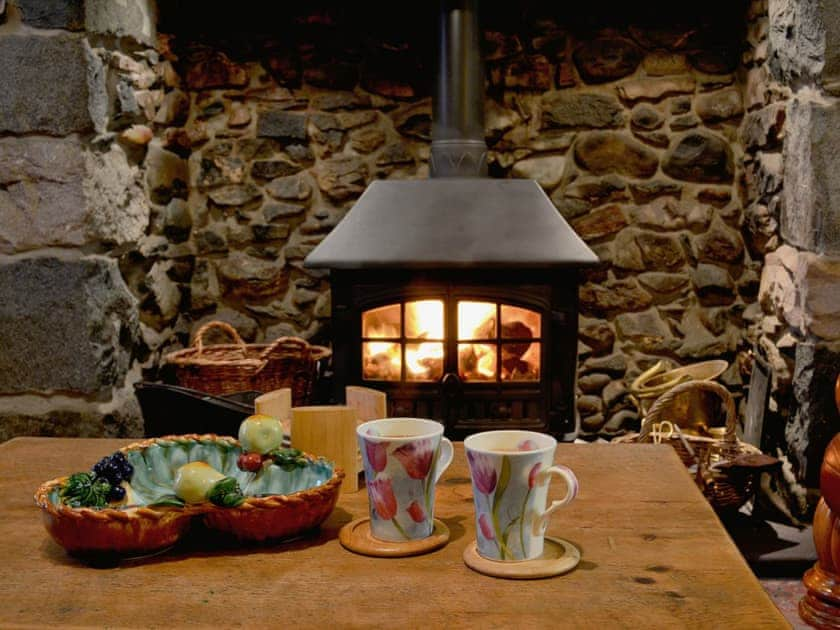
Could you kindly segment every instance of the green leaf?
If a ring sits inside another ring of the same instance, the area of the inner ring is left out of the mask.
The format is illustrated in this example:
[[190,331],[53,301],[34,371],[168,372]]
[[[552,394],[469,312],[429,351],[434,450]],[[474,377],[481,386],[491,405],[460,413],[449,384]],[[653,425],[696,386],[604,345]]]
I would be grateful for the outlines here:
[[436,480],[436,474],[437,466],[440,455],[440,444],[436,450],[435,450],[430,468],[430,472],[425,481],[424,494],[424,502],[426,513],[432,516],[431,496],[432,490],[434,487]]
[[207,497],[213,503],[221,507],[235,507],[241,504],[245,499],[243,495],[236,479],[232,477],[225,477],[216,483],[211,489]]
[[501,501],[505,491],[509,483],[511,474],[511,468],[509,459],[506,455],[502,457],[502,463],[499,477],[493,499],[493,503],[491,516],[495,532],[500,548],[500,553],[503,560],[512,555],[507,545],[504,537],[500,531],[498,513],[501,505]]
[[92,472],[71,474],[59,494],[61,499],[68,505],[72,507],[86,507],[105,508],[108,503],[107,498],[112,486],[106,479],[96,478]]
[[185,502],[174,494],[169,495],[163,495],[153,502],[149,504],[149,507],[183,507],[185,504]]
[[310,462],[303,453],[303,452],[295,448],[278,448],[269,452],[268,456],[273,460],[273,464],[278,466],[287,471],[291,471],[300,468],[306,467]]
[[502,464],[498,481],[494,497],[494,511],[497,511],[503,495],[506,490],[510,480],[511,474],[510,459],[506,455],[502,457]]

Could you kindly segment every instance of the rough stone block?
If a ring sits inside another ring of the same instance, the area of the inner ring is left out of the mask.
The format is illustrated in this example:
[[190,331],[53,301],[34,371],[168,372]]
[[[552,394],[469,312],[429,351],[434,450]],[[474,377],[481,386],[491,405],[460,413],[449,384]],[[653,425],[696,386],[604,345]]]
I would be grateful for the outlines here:
[[85,15],[86,29],[91,32],[115,35],[119,37],[130,37],[144,44],[154,45],[156,37],[156,24],[157,20],[155,0],[121,0],[117,2],[110,0],[85,0]]
[[544,94],[541,100],[542,110],[542,123],[544,127],[567,129],[568,128],[607,128],[620,127],[624,122],[623,109],[615,97],[606,94],[594,93],[570,93],[563,91],[552,91]]
[[779,147],[784,137],[784,130],[786,111],[784,103],[775,103],[769,106],[750,113],[746,116],[740,130],[740,138],[746,149],[751,150],[766,149],[774,149]]
[[798,266],[794,274],[794,282],[798,292],[796,304],[803,309],[807,332],[823,339],[832,341],[840,340],[840,284],[840,258],[830,258],[805,252],[800,254]]
[[123,150],[114,145],[104,153],[86,152],[77,138],[54,138],[31,136],[19,138],[11,137],[0,139],[0,252],[5,254],[52,246],[78,246],[92,240],[121,244],[141,238],[148,224],[149,214],[148,202],[138,181],[138,169],[129,165]]
[[64,29],[74,31],[84,30],[85,12],[84,2],[79,0],[13,0],[21,12],[23,21],[27,25],[37,28],[54,29]]
[[82,186],[84,163],[82,147],[79,141],[73,138],[60,139],[33,136],[21,138],[11,137],[0,139],[0,253],[9,253],[47,246],[79,246],[85,241],[85,202]]
[[819,81],[834,91],[839,87],[840,79],[840,6],[832,0],[774,0],[769,3],[770,29],[768,36],[770,67],[775,79],[790,86],[798,81]]
[[545,189],[550,190],[560,183],[565,169],[566,159],[562,156],[549,156],[543,157],[528,158],[517,162],[512,167],[511,174],[513,177],[520,178],[533,179]]
[[734,160],[731,147],[724,139],[717,135],[702,131],[690,131],[677,138],[663,159],[662,170],[668,175],[676,179],[699,182],[712,183],[722,183],[732,181],[734,173]]
[[810,487],[818,487],[820,468],[826,446],[837,432],[837,413],[834,403],[834,383],[840,370],[840,344],[818,344],[802,341],[796,344],[793,380],[793,417],[785,428],[789,456],[796,462],[800,478]]
[[96,240],[111,244],[123,244],[135,241],[142,238],[149,223],[150,207],[142,185],[142,176],[138,167],[130,164],[124,151],[117,145],[112,145],[107,151],[100,152],[92,151],[85,154],[86,176],[82,182],[86,203],[86,217],[88,233],[91,240]]
[[0,38],[0,73],[4,87],[0,92],[0,132],[25,133],[42,132],[54,135],[65,135],[75,132],[88,132],[97,126],[90,106],[100,102],[93,93],[101,87],[101,64],[97,64],[85,40],[75,35],[61,34],[52,36],[10,35]]
[[270,137],[297,140],[306,140],[307,136],[306,128],[307,124],[307,115],[302,113],[290,112],[280,109],[275,109],[259,113],[257,124],[257,135],[261,137]]
[[132,391],[120,393],[111,403],[104,405],[87,404],[83,405],[76,404],[69,408],[59,404],[54,408],[46,408],[50,403],[41,403],[35,409],[17,408],[13,411],[0,410],[0,442],[18,436],[75,437],[141,438],[144,433],[143,421],[139,405]]
[[821,0],[820,5],[822,22],[825,30],[825,40],[824,63],[822,71],[822,81],[832,92],[836,93],[840,83],[840,4],[831,0]]
[[669,327],[662,319],[656,309],[650,309],[639,313],[624,313],[617,316],[615,322],[619,339],[632,341],[640,349],[645,352],[655,352],[670,349],[670,344],[672,337]]
[[840,143],[840,104],[825,105],[814,100],[809,100],[807,94],[791,101],[788,110],[784,167],[784,201],[780,222],[781,234],[786,241],[802,249],[830,255],[840,254],[840,154],[836,151]]
[[116,261],[105,258],[84,258],[77,261],[43,257],[25,259],[0,266],[0,393],[10,393],[55,391],[88,394],[110,394],[111,388],[122,382],[130,361],[130,346],[137,333],[136,305],[121,277]]

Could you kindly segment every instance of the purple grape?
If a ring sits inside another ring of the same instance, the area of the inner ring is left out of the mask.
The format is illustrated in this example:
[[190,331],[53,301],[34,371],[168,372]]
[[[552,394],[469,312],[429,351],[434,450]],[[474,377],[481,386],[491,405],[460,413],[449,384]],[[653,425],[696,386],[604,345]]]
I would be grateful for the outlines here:
[[113,486],[117,486],[123,481],[130,481],[133,474],[133,467],[127,460],[123,453],[117,452],[110,456],[105,457],[95,464],[92,470],[96,477],[100,477],[108,481]]
[[125,497],[126,493],[125,488],[119,485],[113,485],[108,494],[108,501],[111,502],[121,501]]

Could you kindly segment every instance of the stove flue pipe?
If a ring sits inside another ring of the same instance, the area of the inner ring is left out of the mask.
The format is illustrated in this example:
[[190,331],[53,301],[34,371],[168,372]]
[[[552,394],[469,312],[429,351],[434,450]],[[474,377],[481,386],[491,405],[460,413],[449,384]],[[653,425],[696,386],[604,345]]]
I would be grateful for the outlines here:
[[478,0],[440,0],[437,69],[434,90],[430,177],[481,177],[487,174],[486,156],[487,150],[484,129],[484,75],[481,57],[481,34],[478,18]]

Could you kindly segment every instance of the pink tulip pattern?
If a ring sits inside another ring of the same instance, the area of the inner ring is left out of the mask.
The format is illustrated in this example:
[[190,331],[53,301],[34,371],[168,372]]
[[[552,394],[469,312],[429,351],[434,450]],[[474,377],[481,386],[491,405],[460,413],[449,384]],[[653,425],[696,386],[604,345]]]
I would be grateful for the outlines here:
[[377,473],[382,472],[385,468],[387,464],[387,453],[386,444],[382,442],[376,442],[369,440],[364,440],[365,450],[368,460],[372,469]]
[[482,513],[478,519],[479,527],[484,537],[489,540],[495,540],[495,536],[494,529],[490,522],[490,520],[487,513]]
[[393,451],[393,455],[401,462],[407,473],[412,479],[425,479],[430,470],[434,453],[431,440],[415,440],[397,448]]
[[414,501],[407,507],[407,512],[413,521],[417,523],[423,523],[426,519],[426,512],[422,505],[416,501]]
[[513,557],[506,540],[510,531],[500,532],[499,517],[499,510],[502,498],[509,482],[511,470],[509,457],[501,456],[501,468],[498,474],[495,465],[494,458],[485,454],[468,451],[468,460],[475,489],[486,497],[488,512],[483,512],[478,515],[479,529],[486,540],[494,540],[498,549],[502,560]]
[[395,517],[397,510],[397,502],[390,479],[386,477],[379,477],[367,483],[370,496],[373,502],[377,515],[384,520],[390,520]]
[[494,491],[497,481],[497,475],[494,463],[492,458],[486,455],[468,451],[468,461],[472,473],[472,477],[479,491],[486,495],[490,495]]
[[[366,481],[373,508],[372,517],[391,522],[399,534],[406,539],[411,539],[399,520],[406,513],[413,523],[420,525],[427,523],[431,526],[431,521],[434,485],[435,480],[433,472],[439,456],[439,449],[433,448],[433,441],[428,439],[416,440],[402,444],[389,453],[387,443],[376,440],[374,434],[369,434],[373,439],[362,438],[363,451],[367,465],[366,474],[374,479]],[[421,482],[422,502],[414,499],[407,507],[399,505],[391,478],[384,472],[388,466],[390,456],[399,462],[409,478]]]

